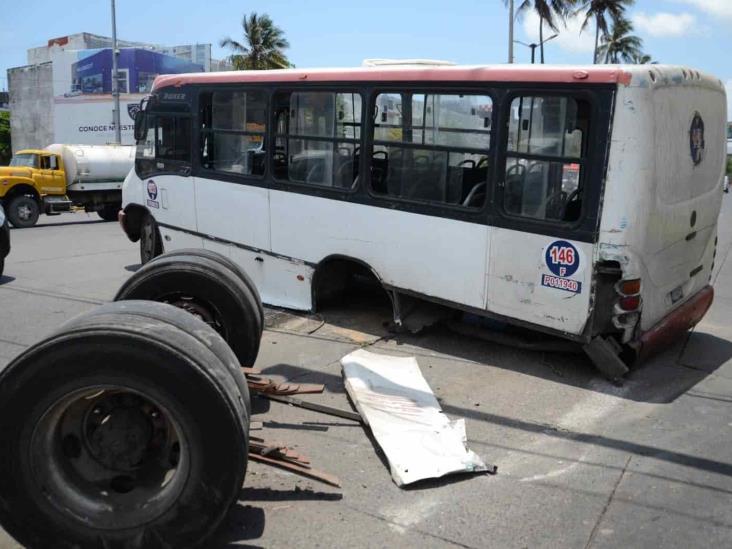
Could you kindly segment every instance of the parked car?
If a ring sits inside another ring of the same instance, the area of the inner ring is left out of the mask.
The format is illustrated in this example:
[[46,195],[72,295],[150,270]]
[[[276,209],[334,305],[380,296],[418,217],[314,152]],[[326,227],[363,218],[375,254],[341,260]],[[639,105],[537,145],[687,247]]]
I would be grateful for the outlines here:
[[4,259],[9,254],[10,248],[10,233],[8,223],[2,205],[0,205],[0,276],[2,276],[4,265]]

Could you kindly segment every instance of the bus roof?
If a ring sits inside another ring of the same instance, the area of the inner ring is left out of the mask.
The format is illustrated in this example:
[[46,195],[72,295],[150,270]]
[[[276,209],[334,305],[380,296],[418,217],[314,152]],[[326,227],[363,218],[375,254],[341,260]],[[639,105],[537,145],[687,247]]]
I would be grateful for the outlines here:
[[570,83],[584,84],[589,83],[624,84],[630,83],[631,76],[626,67],[608,65],[586,66],[528,65],[442,66],[414,66],[396,65],[348,68],[329,68],[238,71],[161,75],[155,79],[153,90],[170,86],[180,86],[188,84],[214,84],[260,82],[348,82],[377,81],[444,82],[455,81]]
[[389,65],[348,68],[326,68],[238,71],[160,75],[154,80],[153,90],[171,86],[176,87],[188,84],[281,83],[290,82],[506,82],[529,83],[552,83],[582,85],[591,84],[610,84],[653,88],[671,86],[692,86],[709,88],[724,92],[724,84],[715,76],[693,69],[676,65],[512,65],[461,66]]

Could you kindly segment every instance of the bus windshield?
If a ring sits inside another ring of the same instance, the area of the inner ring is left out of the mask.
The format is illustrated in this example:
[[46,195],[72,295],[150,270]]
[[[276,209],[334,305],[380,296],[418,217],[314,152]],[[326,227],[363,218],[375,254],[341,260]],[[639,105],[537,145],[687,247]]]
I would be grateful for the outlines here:
[[16,167],[23,167],[38,168],[38,155],[30,153],[25,154],[20,154],[14,155],[10,162],[9,166]]

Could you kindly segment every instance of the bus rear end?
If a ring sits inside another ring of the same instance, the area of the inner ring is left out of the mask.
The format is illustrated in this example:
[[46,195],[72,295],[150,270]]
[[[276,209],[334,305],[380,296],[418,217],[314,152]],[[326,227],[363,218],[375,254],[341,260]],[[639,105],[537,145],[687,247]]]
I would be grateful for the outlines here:
[[718,79],[681,67],[639,67],[628,68],[632,77],[629,85],[619,85],[616,100],[598,248],[598,304],[603,300],[604,320],[596,323],[617,333],[622,343],[629,344],[643,357],[666,346],[699,321],[711,304],[713,293],[711,286],[716,257],[717,221],[720,209],[726,160],[726,99],[723,85]]

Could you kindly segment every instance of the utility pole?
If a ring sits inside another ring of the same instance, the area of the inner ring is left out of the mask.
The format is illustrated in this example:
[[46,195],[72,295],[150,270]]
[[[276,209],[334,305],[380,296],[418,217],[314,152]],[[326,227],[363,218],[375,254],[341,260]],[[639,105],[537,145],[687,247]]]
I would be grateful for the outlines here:
[[119,89],[118,60],[118,53],[116,33],[116,13],[115,0],[111,0],[112,20],[112,93],[114,105],[113,108],[113,122],[115,129],[115,144],[121,144],[120,110]]
[[514,40],[514,0],[509,0],[509,42],[508,63],[513,65],[514,61],[514,46],[513,48]]

